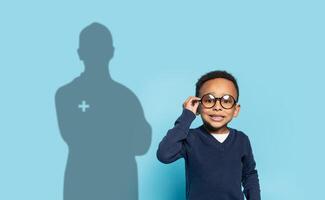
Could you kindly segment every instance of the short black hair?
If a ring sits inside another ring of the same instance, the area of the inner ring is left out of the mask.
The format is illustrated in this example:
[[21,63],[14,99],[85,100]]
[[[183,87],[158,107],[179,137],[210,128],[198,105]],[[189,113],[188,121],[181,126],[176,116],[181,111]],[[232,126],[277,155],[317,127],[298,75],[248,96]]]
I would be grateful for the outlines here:
[[211,80],[217,78],[223,78],[228,80],[232,82],[234,85],[237,91],[237,102],[239,99],[239,89],[236,78],[231,74],[226,71],[220,70],[214,70],[216,71],[212,71],[205,74],[199,78],[196,84],[196,94],[197,98],[199,95],[199,91],[202,86],[206,81]]

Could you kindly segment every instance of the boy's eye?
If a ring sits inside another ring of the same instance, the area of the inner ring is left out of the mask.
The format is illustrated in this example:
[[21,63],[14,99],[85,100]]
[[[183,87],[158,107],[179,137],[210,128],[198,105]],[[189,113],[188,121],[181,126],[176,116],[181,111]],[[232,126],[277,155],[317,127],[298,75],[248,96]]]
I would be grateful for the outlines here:
[[214,105],[215,101],[215,99],[213,95],[206,95],[202,97],[202,102],[206,107],[210,107]]
[[211,95],[209,95],[209,97],[208,95],[206,99],[205,97],[205,101],[209,103],[211,103],[215,101],[215,98]]
[[233,99],[228,95],[226,95],[222,97],[223,104],[224,103],[233,103]]
[[221,100],[225,103],[232,103],[232,100],[230,99],[223,99]]

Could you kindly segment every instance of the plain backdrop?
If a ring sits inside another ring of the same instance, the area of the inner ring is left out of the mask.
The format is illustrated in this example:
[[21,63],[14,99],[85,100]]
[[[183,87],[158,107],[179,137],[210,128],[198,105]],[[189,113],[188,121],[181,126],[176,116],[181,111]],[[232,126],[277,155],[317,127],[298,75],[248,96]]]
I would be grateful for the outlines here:
[[[318,199],[323,198],[325,137],[324,130],[324,69],[325,31],[323,23],[325,17],[323,1],[302,1],[182,1],[94,1],[10,1],[0,3],[0,106],[0,199],[13,200],[27,199],[40,200],[61,200],[63,195],[63,178],[68,149],[61,137],[58,128],[54,103],[54,94],[59,87],[69,82],[83,71],[83,65],[77,54],[79,32],[92,22],[98,22],[108,27],[112,33],[116,53],[110,64],[110,72],[113,79],[123,84],[134,92],[141,102],[147,120],[152,128],[152,140],[149,151],[145,155],[137,157],[140,200],[179,200],[185,198],[185,182],[184,159],[168,165],[160,163],[156,158],[156,152],[159,142],[181,113],[183,101],[190,95],[194,95],[195,83],[200,76],[209,71],[219,69],[227,70],[237,78],[240,90],[241,113],[229,125],[245,132],[251,141],[259,175],[263,200],[297,200]],[[199,116],[191,126],[196,127],[202,123]]]

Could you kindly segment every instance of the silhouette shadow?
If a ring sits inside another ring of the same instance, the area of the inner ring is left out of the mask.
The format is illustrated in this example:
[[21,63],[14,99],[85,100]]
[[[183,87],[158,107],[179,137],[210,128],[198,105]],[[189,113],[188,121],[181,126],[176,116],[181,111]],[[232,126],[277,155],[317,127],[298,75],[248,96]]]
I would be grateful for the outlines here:
[[138,200],[138,180],[137,165],[135,157],[147,153],[151,143],[151,127],[145,119],[143,109],[136,95],[129,89],[111,78],[108,67],[109,61],[113,58],[114,50],[111,33],[106,27],[98,23],[93,23],[83,29],[80,34],[78,54],[80,59],[84,62],[85,69],[83,73],[72,81],[58,89],[55,96],[56,109],[59,128],[62,137],[67,144],[69,150],[64,179],[64,200]]

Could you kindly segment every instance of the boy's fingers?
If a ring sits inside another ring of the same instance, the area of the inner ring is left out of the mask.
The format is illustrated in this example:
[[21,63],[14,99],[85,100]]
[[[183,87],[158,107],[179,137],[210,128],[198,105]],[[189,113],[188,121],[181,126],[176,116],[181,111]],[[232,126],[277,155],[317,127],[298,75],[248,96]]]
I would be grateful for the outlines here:
[[187,98],[183,104],[184,107],[188,107],[197,108],[199,104],[198,105],[199,101],[197,101],[201,99],[195,96],[191,96]]
[[189,97],[186,102],[186,104],[190,104],[191,105],[193,101],[193,97]]
[[191,96],[187,98],[186,102],[196,100],[200,100],[200,98],[193,96]]
[[193,101],[196,103],[198,103],[200,99],[201,98],[195,97],[193,97],[192,100]]

